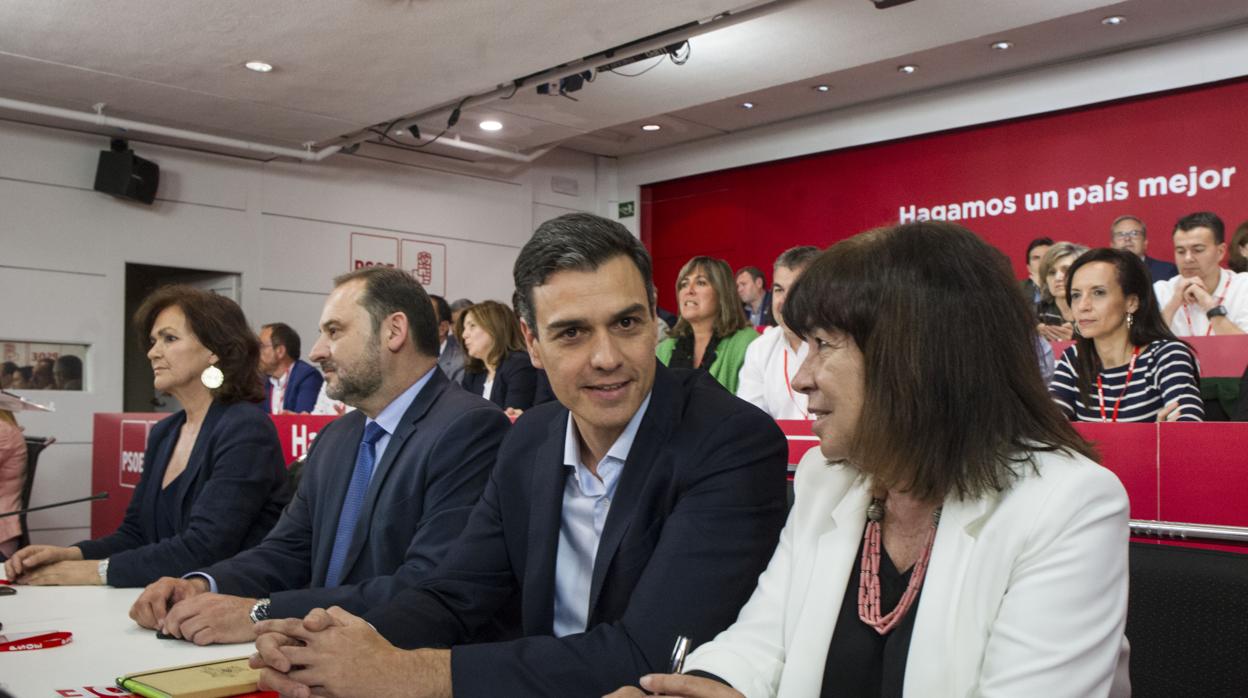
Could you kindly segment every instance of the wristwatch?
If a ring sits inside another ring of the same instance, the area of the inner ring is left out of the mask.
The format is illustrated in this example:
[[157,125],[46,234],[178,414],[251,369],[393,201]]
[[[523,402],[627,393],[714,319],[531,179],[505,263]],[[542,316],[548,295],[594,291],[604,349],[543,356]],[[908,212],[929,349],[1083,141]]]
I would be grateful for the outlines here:
[[98,561],[97,572],[102,584],[106,586],[108,585],[108,579],[107,575],[109,564],[109,560],[108,558]]
[[258,600],[253,606],[249,614],[250,619],[254,624],[268,619],[271,602],[270,598],[264,598]]
[[1219,305],[1208,310],[1206,313],[1207,318],[1211,321],[1216,317],[1225,316],[1228,314],[1227,308],[1223,305]]

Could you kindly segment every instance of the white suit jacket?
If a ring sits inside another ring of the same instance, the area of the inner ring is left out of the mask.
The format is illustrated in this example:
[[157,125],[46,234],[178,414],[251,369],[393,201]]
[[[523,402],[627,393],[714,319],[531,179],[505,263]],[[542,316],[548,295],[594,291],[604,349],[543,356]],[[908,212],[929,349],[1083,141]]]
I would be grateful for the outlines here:
[[[1035,453],[1039,476],[1029,469],[1004,492],[972,501],[946,500],[918,607],[905,672],[905,696],[1092,697],[1129,694],[1124,628],[1127,608],[1128,500],[1119,479],[1109,471],[1084,458],[1051,453]],[[690,655],[684,670],[702,670],[719,676],[747,696],[818,697],[831,638],[864,529],[870,490],[865,478],[853,467],[828,465],[817,448],[811,448],[798,467],[795,504],[772,559],[734,625]]]

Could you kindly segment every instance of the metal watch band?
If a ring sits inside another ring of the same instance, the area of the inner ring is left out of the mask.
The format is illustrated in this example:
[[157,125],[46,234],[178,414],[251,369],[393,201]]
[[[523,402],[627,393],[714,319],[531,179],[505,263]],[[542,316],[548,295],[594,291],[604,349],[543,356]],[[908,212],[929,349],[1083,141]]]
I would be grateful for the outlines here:
[[253,606],[249,614],[250,619],[254,624],[268,619],[271,601],[267,597],[259,600]]

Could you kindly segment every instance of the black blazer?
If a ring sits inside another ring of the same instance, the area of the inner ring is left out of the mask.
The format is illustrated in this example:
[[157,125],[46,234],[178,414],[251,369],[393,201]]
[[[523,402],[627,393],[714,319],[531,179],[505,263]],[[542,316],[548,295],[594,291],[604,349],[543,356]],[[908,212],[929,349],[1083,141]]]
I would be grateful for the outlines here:
[[[563,460],[568,410],[555,401],[529,410],[517,421],[500,449],[497,467],[463,534],[430,579],[365,616],[389,641],[405,648],[452,646],[452,688],[455,696],[598,696],[634,682],[646,672],[666,671],[672,644],[679,633],[703,643],[733,622],[771,556],[786,515],[786,438],[765,413],[728,393],[705,372],[673,370],[657,365],[652,397],[629,454],[603,531],[592,575],[587,633],[553,638],[554,582],[566,472]],[[519,595],[524,637],[512,641],[460,646]]]
[[160,421],[151,429],[144,458],[144,468],[120,528],[104,538],[77,543],[85,560],[109,558],[108,583],[115,587],[145,586],[162,576],[182,576],[257,544],[273,526],[290,497],[281,447],[272,419],[257,405],[243,402],[226,405],[215,401],[209,408],[183,473],[170,486],[176,488],[178,535],[161,540],[157,534],[156,507],[164,474],[187,414],[183,410]]
[[374,472],[343,569],[342,585],[331,589],[323,588],[341,510],[352,474],[366,416],[356,410],[328,424],[313,442],[296,495],[272,531],[259,545],[202,571],[215,579],[219,592],[250,597],[271,597],[271,617],[301,617],[313,608],[339,605],[357,615],[390,599],[398,590],[418,583],[435,567],[465,525],[473,505],[479,500],[500,444],[510,422],[496,406],[453,385],[437,367],[427,384],[421,389],[402,418]]
[[[533,366],[526,351],[511,351],[502,361],[495,373],[495,379],[490,392],[489,400],[501,408],[515,408],[526,410],[533,406],[537,380],[537,371]],[[483,391],[487,375],[484,371],[475,373],[465,371],[461,384],[468,392],[481,396]]]

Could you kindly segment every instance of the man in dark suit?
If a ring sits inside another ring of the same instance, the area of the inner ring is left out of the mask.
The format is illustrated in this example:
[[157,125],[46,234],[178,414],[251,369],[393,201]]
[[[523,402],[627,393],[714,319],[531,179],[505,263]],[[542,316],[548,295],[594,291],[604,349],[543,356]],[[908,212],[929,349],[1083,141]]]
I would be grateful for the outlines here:
[[430,299],[434,306],[438,325],[438,338],[439,344],[438,365],[452,382],[457,385],[461,385],[464,372],[464,357],[462,349],[453,332],[452,313],[449,305],[442,296],[430,295]]
[[137,623],[202,644],[249,641],[255,639],[255,622],[267,617],[300,617],[313,608],[335,605],[360,613],[383,604],[400,590],[417,584],[436,566],[467,522],[472,506],[479,500],[509,421],[494,405],[455,386],[437,368],[436,324],[432,304],[417,282],[399,270],[375,267],[338,277],[321,317],[321,335],[310,356],[326,370],[328,396],[359,408],[329,424],[313,443],[297,493],[271,532],[258,546],[182,579],[164,578],[148,586],[130,611]]
[[314,408],[323,380],[321,375],[313,366],[299,359],[301,346],[300,337],[294,330],[284,323],[272,323],[263,326],[260,332],[260,371],[268,378],[264,382],[266,410],[273,414],[279,414],[285,412],[308,413]]
[[1127,250],[1139,256],[1146,266],[1153,282],[1164,281],[1170,279],[1178,274],[1177,266],[1173,263],[1151,258],[1146,253],[1148,243],[1146,225],[1138,218],[1131,215],[1124,215],[1115,219],[1111,226],[1111,243],[1114,248]]
[[[264,668],[260,684],[291,695],[538,696],[598,696],[647,672],[665,669],[678,634],[703,643],[729,624],[749,596],[776,543],[785,515],[786,442],[774,422],[760,411],[729,394],[705,374],[664,368],[655,360],[654,293],[649,255],[620,224],[587,214],[569,214],[544,223],[521,252],[515,265],[516,303],[533,363],[546,370],[558,402],[533,407],[518,420],[499,452],[498,465],[464,533],[432,577],[361,619],[339,609],[315,610],[304,619],[266,622],[252,665]],[[524,637],[503,642],[468,644],[476,632],[518,596]]]

